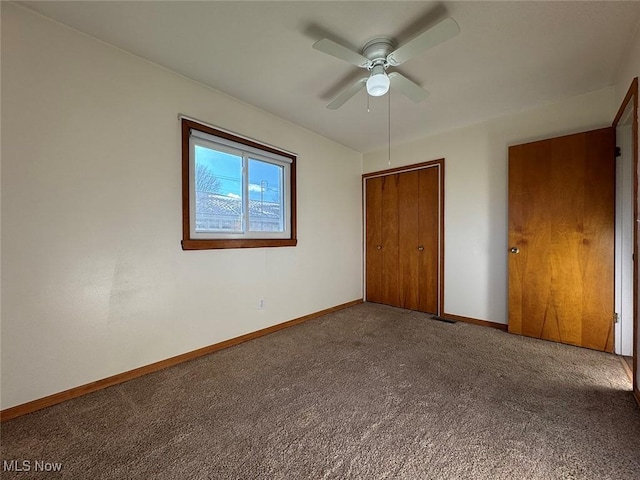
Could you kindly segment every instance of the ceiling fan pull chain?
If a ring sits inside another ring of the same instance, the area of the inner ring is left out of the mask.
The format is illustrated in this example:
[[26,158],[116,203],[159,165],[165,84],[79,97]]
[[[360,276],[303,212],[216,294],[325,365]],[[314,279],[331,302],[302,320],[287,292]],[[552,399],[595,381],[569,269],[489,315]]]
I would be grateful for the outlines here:
[[387,94],[388,96],[388,164],[390,167],[391,163],[391,109],[390,111],[391,105],[391,90],[389,90]]

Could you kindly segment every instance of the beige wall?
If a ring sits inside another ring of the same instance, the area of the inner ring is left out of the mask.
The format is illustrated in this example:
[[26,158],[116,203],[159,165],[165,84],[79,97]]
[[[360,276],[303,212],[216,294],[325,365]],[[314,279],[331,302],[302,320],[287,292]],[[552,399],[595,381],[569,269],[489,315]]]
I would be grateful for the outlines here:
[[[362,297],[362,280],[360,179],[362,155],[234,99],[12,5],[2,1],[2,232],[1,405],[3,409]],[[181,188],[179,112],[298,153],[298,247],[286,248],[182,252],[181,247]],[[258,311],[257,300],[266,299],[266,309]]]
[[640,76],[640,24],[638,24],[635,31],[634,37],[630,41],[615,79],[615,93],[616,97],[615,102],[616,108],[620,106],[634,77]]
[[[432,136],[414,142],[391,147],[392,167],[411,164],[445,157],[445,293],[444,312],[499,323],[507,323],[507,146],[549,137],[592,129],[610,125],[614,114],[614,88],[610,87],[532,110]],[[364,172],[370,172],[387,168],[387,149],[364,155]]]

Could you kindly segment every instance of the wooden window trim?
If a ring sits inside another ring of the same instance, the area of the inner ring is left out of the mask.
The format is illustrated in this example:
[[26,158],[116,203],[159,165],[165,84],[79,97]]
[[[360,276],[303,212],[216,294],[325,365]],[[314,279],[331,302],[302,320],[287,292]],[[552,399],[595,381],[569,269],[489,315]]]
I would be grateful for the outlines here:
[[[181,121],[182,187],[183,239],[181,243],[183,250],[196,250],[242,248],[289,247],[297,245],[297,239],[296,220],[297,216],[296,201],[296,155],[241,137],[232,134],[183,117]],[[189,133],[192,128],[206,133],[291,159],[290,170],[290,182],[288,186],[290,193],[290,213],[291,233],[290,238],[282,239],[259,238],[245,239],[191,239],[189,168],[190,164]]]

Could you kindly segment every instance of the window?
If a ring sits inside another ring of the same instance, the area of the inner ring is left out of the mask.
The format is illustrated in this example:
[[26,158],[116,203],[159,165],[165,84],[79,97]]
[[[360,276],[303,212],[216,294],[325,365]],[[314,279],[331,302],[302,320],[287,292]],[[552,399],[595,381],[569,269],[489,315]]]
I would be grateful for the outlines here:
[[204,249],[291,246],[296,246],[295,155],[201,124],[182,117],[183,224],[183,237],[182,246],[183,250]]

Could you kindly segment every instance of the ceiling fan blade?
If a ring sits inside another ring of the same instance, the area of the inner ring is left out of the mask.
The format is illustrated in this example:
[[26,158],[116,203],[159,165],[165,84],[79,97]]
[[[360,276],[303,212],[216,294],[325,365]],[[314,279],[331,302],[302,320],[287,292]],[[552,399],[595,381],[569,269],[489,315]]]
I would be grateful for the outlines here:
[[433,27],[420,34],[387,56],[387,62],[392,66],[396,66],[401,64],[421,53],[455,36],[460,32],[460,28],[453,18],[447,18]]
[[401,92],[411,100],[416,103],[418,103],[424,100],[429,96],[428,92],[418,85],[404,76],[397,72],[393,72],[388,75],[390,81],[391,87]]
[[313,48],[317,50],[347,62],[361,68],[368,68],[370,61],[365,57],[329,39],[325,38],[313,43]]
[[357,81],[349,87],[343,91],[326,107],[333,110],[340,108],[346,101],[347,101],[362,89],[365,85],[368,77],[363,77]]

